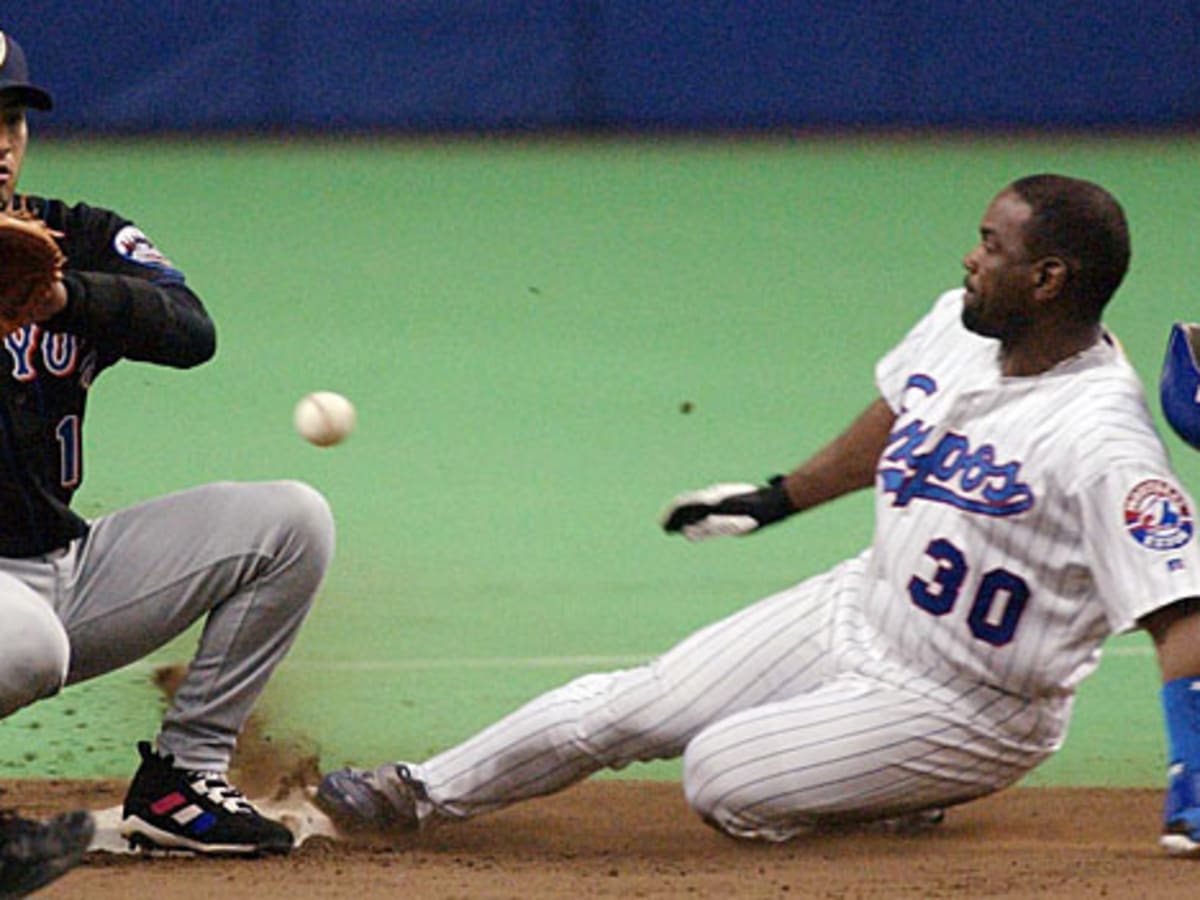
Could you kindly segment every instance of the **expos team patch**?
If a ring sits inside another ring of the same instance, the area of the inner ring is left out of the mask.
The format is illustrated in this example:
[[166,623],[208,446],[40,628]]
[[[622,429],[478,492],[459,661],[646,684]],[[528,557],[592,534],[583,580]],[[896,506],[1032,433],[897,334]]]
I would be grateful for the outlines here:
[[1126,529],[1133,539],[1148,549],[1164,551],[1178,549],[1191,539],[1194,529],[1193,515],[1186,497],[1173,484],[1161,479],[1146,479],[1132,488],[1125,499],[1124,508],[1124,517]]

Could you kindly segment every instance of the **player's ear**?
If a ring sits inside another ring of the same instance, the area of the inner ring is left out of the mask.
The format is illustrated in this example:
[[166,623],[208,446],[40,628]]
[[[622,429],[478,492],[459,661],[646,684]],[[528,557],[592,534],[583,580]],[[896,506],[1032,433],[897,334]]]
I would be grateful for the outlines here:
[[1033,264],[1033,277],[1035,296],[1039,299],[1052,299],[1063,294],[1070,277],[1070,268],[1066,261],[1059,257],[1044,257]]

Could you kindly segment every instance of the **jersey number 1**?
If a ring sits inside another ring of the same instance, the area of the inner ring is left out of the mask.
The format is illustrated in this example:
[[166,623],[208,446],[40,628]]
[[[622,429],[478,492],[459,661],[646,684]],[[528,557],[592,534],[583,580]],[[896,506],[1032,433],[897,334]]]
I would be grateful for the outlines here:
[[[1011,642],[1030,595],[1027,583],[1019,576],[1003,568],[996,568],[984,574],[976,590],[967,621],[969,629],[976,638],[997,647]],[[954,607],[970,569],[961,551],[945,538],[939,538],[930,542],[925,551],[938,565],[931,582],[916,576],[909,580],[908,588],[911,599],[916,606],[935,616],[947,615]]]
[[60,482],[63,488],[74,488],[80,483],[81,467],[80,424],[79,416],[71,414],[64,417],[59,423],[55,432],[58,440],[60,453]]

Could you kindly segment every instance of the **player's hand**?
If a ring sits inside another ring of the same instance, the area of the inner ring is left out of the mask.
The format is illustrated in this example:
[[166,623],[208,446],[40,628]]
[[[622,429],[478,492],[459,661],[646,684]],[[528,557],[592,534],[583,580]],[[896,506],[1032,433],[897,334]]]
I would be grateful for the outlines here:
[[764,487],[744,483],[718,484],[703,489],[682,493],[672,501],[660,518],[661,526],[669,533],[680,533],[689,540],[698,541],[721,536],[738,536],[748,534],[787,517],[796,511],[785,489],[783,476],[776,476]]
[[35,283],[29,285],[24,300],[13,302],[12,298],[0,305],[0,337],[5,336],[31,323],[40,322],[50,318],[66,307],[67,300],[66,289],[61,276],[57,276],[48,284]]
[[62,279],[66,259],[57,242],[64,235],[52,229],[25,207],[13,209],[0,209],[0,331],[7,334],[35,321],[40,321],[52,315],[65,305],[66,294]]

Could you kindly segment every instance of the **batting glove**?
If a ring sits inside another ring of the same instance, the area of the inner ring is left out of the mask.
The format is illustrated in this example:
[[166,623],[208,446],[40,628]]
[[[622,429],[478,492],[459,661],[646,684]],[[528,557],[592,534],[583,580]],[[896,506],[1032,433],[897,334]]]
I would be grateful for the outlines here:
[[675,498],[660,518],[661,526],[669,533],[680,533],[690,541],[702,541],[713,537],[746,535],[787,517],[796,511],[784,487],[784,476],[774,476],[765,487],[744,483],[718,484],[700,490],[683,493]]

